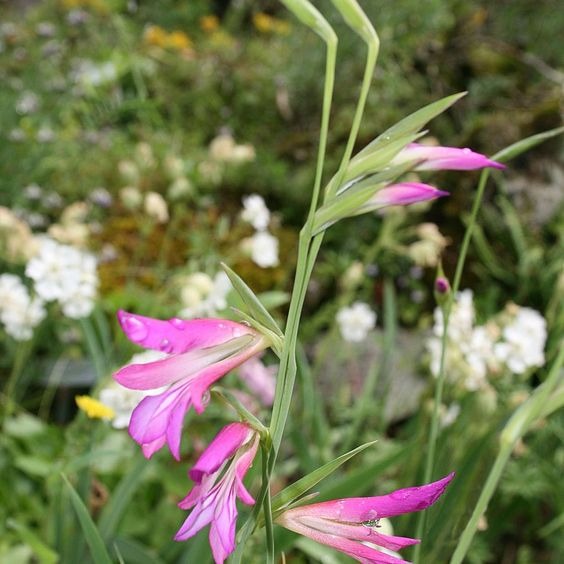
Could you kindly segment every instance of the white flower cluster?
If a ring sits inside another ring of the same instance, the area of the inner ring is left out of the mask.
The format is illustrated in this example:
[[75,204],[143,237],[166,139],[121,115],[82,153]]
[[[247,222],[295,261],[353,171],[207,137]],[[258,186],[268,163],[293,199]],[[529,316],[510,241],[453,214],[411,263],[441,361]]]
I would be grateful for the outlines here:
[[44,302],[57,301],[60,305],[64,315],[70,318],[77,319],[87,317],[93,310],[98,285],[97,266],[95,257],[70,246],[61,244],[47,237],[39,239],[39,249],[37,255],[30,260],[26,267],[26,275],[33,280],[36,293]]
[[513,320],[502,329],[502,339],[494,346],[494,353],[499,361],[505,363],[511,372],[518,374],[523,374],[530,368],[542,366],[545,362],[544,349],[547,337],[546,320],[536,311],[530,308],[515,306],[511,305],[510,310],[517,308]]
[[369,305],[363,302],[355,302],[352,306],[343,308],[338,311],[336,318],[343,339],[349,342],[360,342],[364,340],[368,334],[375,326],[377,317],[375,312],[371,309]]
[[252,261],[262,268],[268,268],[278,266],[279,262],[278,249],[279,251],[279,243],[277,238],[268,232],[268,226],[270,222],[270,212],[263,199],[260,195],[254,194],[243,198],[243,210],[241,214],[242,219],[252,225],[256,231],[254,235],[246,242]]
[[31,297],[26,287],[18,276],[11,274],[2,274],[0,277],[0,321],[2,322],[7,333],[16,340],[21,341],[30,340],[33,334],[33,329],[44,319],[46,312],[42,301],[37,297]]
[[[547,336],[546,321],[539,313],[529,308],[521,307],[512,304],[501,314],[484,325],[475,325],[475,314],[472,291],[466,290],[457,295],[450,317],[447,335],[447,349],[445,361],[446,372],[450,381],[454,384],[459,384],[468,391],[474,391],[487,387],[489,378],[505,373],[523,374],[530,368],[542,366],[544,362],[543,352]],[[430,355],[430,366],[432,374],[437,376],[440,368],[441,342],[443,331],[443,314],[441,309],[437,308],[434,313],[435,317],[434,334],[425,344]]]
[[[126,388],[113,381],[100,391],[99,397],[99,401],[114,411],[114,416],[111,422],[114,429],[121,429],[126,428],[129,424],[132,413],[134,409],[143,398],[149,395],[156,395],[166,388],[139,391]],[[144,364],[160,360],[169,355],[159,351],[147,350],[132,357],[129,364]]]
[[178,313],[180,317],[188,318],[209,317],[215,316],[218,312],[227,308],[227,295],[231,291],[232,287],[230,280],[224,272],[218,272],[213,279],[205,273],[199,272],[187,277],[183,282],[181,290],[181,301],[185,307]]

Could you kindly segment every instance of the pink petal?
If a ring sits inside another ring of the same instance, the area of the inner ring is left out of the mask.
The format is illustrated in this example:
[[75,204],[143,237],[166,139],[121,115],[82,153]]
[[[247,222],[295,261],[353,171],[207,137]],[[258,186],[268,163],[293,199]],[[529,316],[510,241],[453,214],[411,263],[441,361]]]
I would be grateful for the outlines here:
[[[149,363],[127,365],[114,374],[114,379],[123,386],[131,389],[144,390],[156,389],[194,376],[200,371],[225,359],[239,352],[253,342],[254,338],[251,334],[235,338],[216,346],[204,349],[197,349]],[[242,358],[237,364],[246,360]]]
[[237,512],[234,493],[231,489],[226,498],[221,501],[216,508],[214,519],[211,524],[209,537],[212,550],[216,564],[221,564],[229,554],[231,554],[235,548],[235,535]]
[[435,146],[428,146],[414,143],[407,146],[396,158],[393,162],[399,163],[411,160],[416,160],[421,161],[415,168],[415,170],[472,170],[488,167],[502,169],[506,166],[489,159],[485,156],[470,149],[466,148]]
[[175,317],[169,320],[162,320],[150,318],[120,310],[117,315],[121,326],[128,339],[142,347],[170,353],[182,353],[195,349],[213,346],[247,334],[257,334],[254,330],[245,325],[222,319],[203,319],[183,320]]
[[276,521],[285,527],[297,533],[310,538],[319,543],[329,546],[346,554],[359,561],[374,564],[410,564],[406,561],[396,557],[382,552],[371,546],[336,535],[322,532],[308,527],[299,522],[295,521],[287,522],[280,518]]
[[189,473],[190,478],[196,482],[201,482],[203,476],[207,474],[211,474],[219,469],[247,440],[253,431],[247,424],[236,422],[223,427],[201,455]]
[[406,205],[435,199],[440,197],[449,195],[448,192],[442,191],[432,186],[426,184],[413,182],[405,182],[387,186],[379,190],[364,206],[373,208],[395,205]]
[[188,516],[179,530],[173,539],[179,541],[185,540],[193,536],[199,531],[213,520],[215,508],[220,489],[216,487],[201,502],[197,504]]
[[440,480],[426,485],[397,490],[389,494],[381,496],[357,498],[348,498],[307,505],[290,510],[285,513],[293,513],[293,518],[305,515],[321,518],[356,523],[366,522],[384,517],[390,517],[410,512],[423,510],[437,501],[444,491],[446,487],[454,477],[454,472]]
[[149,456],[153,454],[157,445],[163,446],[167,438],[172,455],[179,459],[179,448],[183,417],[191,403],[191,395],[190,384],[182,383],[160,394],[152,396],[146,396],[138,405],[132,413],[129,426],[129,432],[132,438],[141,445],[148,445]]
[[393,551],[399,550],[407,546],[418,544],[420,540],[404,537],[400,537],[382,534],[377,531],[377,525],[372,526],[359,524],[348,523],[308,516],[302,516],[298,518],[301,524],[317,531],[347,538],[351,540],[356,540],[371,543]]

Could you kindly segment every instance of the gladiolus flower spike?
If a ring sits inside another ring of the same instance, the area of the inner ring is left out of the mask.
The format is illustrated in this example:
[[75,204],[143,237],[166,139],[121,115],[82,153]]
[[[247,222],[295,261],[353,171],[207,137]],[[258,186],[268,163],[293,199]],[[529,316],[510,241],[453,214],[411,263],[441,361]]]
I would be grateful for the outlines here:
[[252,505],[256,502],[243,485],[243,478],[250,467],[256,454],[259,443],[259,435],[257,431],[245,423],[236,422],[228,425],[222,429],[201,455],[189,474],[195,485],[185,498],[178,504],[181,509],[193,509],[175,536],[175,540],[182,541],[192,537],[205,526],[210,523],[209,540],[213,555],[216,564],[222,564],[235,548],[235,536],[237,512],[236,503],[237,497],[247,505]]
[[269,346],[269,340],[249,326],[223,319],[203,319],[183,320],[178,318],[159,320],[119,311],[118,318],[123,331],[130,341],[146,348],[166,352],[169,356],[161,360],[144,364],[133,364],[124,367],[114,374],[114,379],[125,387],[138,390],[148,390],[168,386],[164,392],[146,397],[138,404],[131,416],[129,431],[133,439],[141,445],[144,455],[149,458],[166,443],[175,459],[180,459],[180,447],[182,427],[185,414],[193,404],[196,413],[203,413],[207,403],[207,393],[210,386],[230,371]]
[[275,519],[277,523],[295,532],[338,550],[365,564],[397,564],[407,562],[378,549],[395,551],[421,542],[417,539],[386,535],[378,532],[378,520],[425,509],[436,502],[454,476],[454,472],[439,481],[425,485],[397,490],[387,495],[373,497],[341,499],[295,507],[284,512]]

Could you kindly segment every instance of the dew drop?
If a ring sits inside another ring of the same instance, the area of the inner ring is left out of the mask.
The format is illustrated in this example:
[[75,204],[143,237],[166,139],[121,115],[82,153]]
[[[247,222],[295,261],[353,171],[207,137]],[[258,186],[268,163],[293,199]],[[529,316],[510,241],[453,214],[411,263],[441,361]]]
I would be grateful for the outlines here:
[[172,347],[171,343],[168,339],[164,338],[160,343],[159,348],[161,351],[169,353],[172,352]]
[[186,327],[186,323],[183,319],[177,318],[173,318],[169,320],[169,323],[173,325],[176,329],[180,330],[184,330]]
[[124,327],[125,332],[129,339],[137,343],[143,343],[147,336],[149,332],[148,328],[144,322],[137,318],[132,316],[128,316],[122,319],[122,323]]

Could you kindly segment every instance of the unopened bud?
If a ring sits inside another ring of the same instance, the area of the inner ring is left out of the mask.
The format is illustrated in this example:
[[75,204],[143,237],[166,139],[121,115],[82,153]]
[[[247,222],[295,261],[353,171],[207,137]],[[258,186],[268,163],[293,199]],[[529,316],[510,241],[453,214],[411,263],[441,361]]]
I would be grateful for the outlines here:
[[450,291],[450,285],[448,279],[445,277],[439,276],[435,281],[435,292],[440,295],[445,295],[449,293]]

